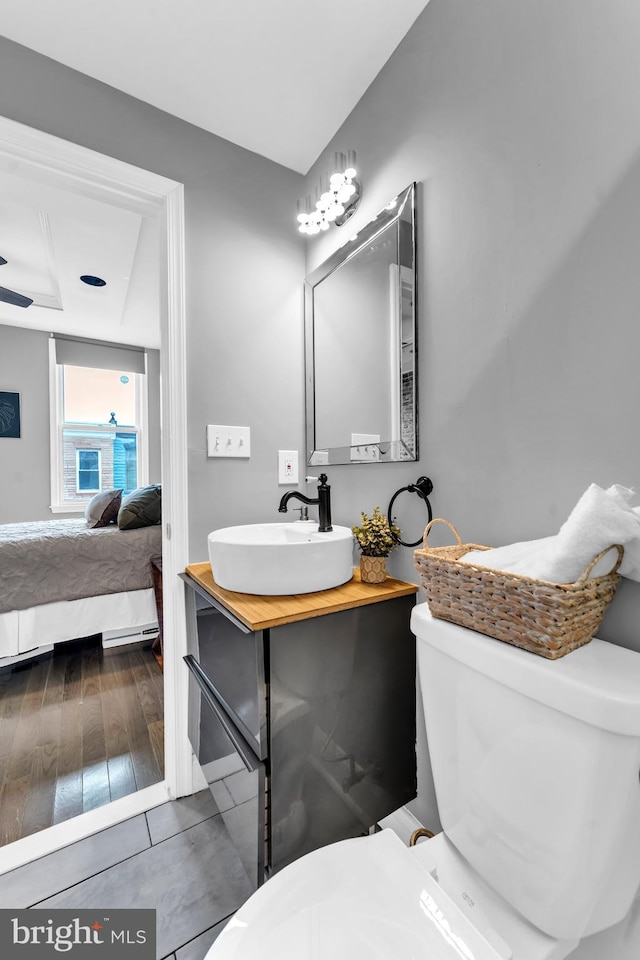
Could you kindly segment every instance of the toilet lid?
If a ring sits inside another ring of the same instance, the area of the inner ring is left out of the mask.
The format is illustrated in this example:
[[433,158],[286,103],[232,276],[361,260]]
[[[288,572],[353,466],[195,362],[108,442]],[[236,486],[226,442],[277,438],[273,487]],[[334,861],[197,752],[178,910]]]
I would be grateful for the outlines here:
[[337,843],[308,854],[268,880],[240,909],[211,948],[206,960],[383,960],[498,960],[498,955],[391,830],[385,830],[375,835]]

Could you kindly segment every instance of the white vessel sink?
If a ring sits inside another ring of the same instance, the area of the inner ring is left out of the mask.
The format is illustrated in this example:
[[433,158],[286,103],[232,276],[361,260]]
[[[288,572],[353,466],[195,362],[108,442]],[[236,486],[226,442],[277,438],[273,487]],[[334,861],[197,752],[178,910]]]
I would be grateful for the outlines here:
[[289,595],[319,591],[334,587],[353,579],[353,538],[350,528],[334,525],[332,532],[318,533],[318,525],[311,520],[241,525],[214,530],[208,537],[208,550],[214,579],[217,585],[227,590],[260,595]]

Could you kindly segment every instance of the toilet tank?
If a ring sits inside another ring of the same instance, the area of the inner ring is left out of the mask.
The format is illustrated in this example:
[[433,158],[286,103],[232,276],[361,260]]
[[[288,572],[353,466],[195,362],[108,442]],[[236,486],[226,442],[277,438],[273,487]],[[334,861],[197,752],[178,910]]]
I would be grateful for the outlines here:
[[640,654],[597,639],[553,662],[462,627],[431,618],[426,603],[413,609],[411,624],[417,639],[418,667],[438,808],[443,830],[464,857],[487,882],[533,924],[552,937],[575,940],[617,923],[627,914],[640,883]]

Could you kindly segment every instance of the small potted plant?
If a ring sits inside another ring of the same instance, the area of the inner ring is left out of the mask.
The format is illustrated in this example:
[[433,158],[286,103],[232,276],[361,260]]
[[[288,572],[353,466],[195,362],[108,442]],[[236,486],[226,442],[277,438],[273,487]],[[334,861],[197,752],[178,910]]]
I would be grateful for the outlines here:
[[400,530],[394,523],[389,524],[387,517],[380,513],[380,507],[376,505],[370,517],[362,511],[361,516],[361,526],[352,526],[352,532],[361,550],[360,566],[361,572],[361,581],[371,583],[379,583],[384,581],[387,575],[386,564],[386,558],[392,550],[397,547]]

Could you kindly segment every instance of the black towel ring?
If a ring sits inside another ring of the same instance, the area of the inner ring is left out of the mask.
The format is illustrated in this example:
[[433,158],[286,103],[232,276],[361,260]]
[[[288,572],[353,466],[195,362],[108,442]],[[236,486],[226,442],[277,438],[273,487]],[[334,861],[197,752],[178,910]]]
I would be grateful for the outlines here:
[[[391,499],[387,512],[387,516],[390,524],[393,522],[392,515],[392,509],[396,499],[402,492],[415,492],[419,497],[425,501],[428,515],[428,523],[433,519],[432,510],[428,497],[433,489],[433,483],[429,478],[424,476],[419,478],[416,482],[408,485],[397,490]],[[400,544],[406,547],[414,547],[422,543],[423,536],[422,534],[415,542],[409,543],[394,535],[394,539]]]

